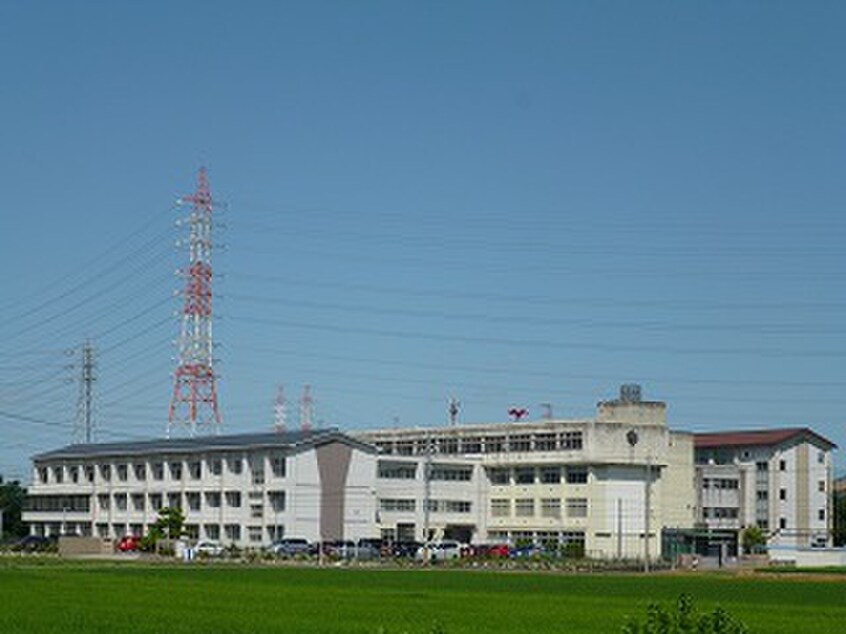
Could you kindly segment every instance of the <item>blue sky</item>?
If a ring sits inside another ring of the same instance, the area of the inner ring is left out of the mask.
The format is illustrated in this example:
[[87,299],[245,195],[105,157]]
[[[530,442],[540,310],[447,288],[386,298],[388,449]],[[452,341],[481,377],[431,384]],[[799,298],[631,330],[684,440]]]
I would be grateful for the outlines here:
[[624,382],[641,382],[647,398],[666,400],[674,429],[705,430],[807,425],[846,446],[844,221],[846,137],[845,8],[842,3],[252,2],[7,2],[0,3],[0,285],[0,474],[27,477],[28,456],[71,440],[78,390],[79,346],[88,337],[98,349],[97,422],[100,440],[160,436],[165,428],[178,330],[175,270],[184,260],[173,200],[193,190],[197,167],[208,165],[214,195],[228,206],[219,217],[215,329],[224,429],[234,432],[270,428],[277,385],[285,384],[294,427],[296,402],[304,384],[313,385],[318,421],[346,429],[444,424],[450,394],[460,399],[462,422],[505,421],[510,405],[525,406],[536,419],[547,402],[559,417],[587,417]]

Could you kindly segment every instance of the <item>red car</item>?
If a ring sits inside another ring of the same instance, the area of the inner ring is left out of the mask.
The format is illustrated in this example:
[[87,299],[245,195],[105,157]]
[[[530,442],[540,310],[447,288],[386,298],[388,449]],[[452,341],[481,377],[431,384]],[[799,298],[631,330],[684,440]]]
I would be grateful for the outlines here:
[[139,546],[141,539],[140,537],[132,535],[126,535],[120,539],[117,545],[117,549],[122,552],[132,552],[137,550]]

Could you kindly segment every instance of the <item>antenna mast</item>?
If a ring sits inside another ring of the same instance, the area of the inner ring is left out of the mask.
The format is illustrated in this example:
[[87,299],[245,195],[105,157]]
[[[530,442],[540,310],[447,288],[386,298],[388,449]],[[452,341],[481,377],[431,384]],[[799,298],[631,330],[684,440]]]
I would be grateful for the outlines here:
[[202,166],[199,171],[196,190],[194,194],[182,198],[178,203],[192,203],[192,210],[187,222],[190,228],[189,243],[190,256],[188,269],[182,271],[185,281],[180,337],[178,343],[178,365],[174,378],[174,389],[170,407],[167,432],[169,438],[174,427],[181,425],[186,426],[192,437],[201,429],[218,433],[222,423],[218,407],[216,381],[217,377],[213,369],[212,313],[212,212],[214,204],[210,191],[206,168]]

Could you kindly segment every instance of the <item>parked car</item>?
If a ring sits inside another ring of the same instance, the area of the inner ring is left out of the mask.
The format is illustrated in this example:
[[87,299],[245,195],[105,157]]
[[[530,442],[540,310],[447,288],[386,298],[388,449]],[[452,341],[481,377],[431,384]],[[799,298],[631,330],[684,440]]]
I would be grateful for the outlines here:
[[494,544],[478,544],[471,547],[472,551],[472,556],[480,558],[507,558],[510,556],[511,550],[508,544],[504,543],[496,543]]
[[290,557],[298,555],[306,555],[311,554],[313,550],[308,541],[302,538],[285,538],[275,542],[269,547],[269,551],[281,557]]
[[424,562],[427,558],[431,561],[444,561],[458,559],[467,553],[470,548],[465,544],[451,540],[443,540],[445,541],[424,544],[419,548],[416,555],[416,559]]
[[200,541],[194,546],[194,551],[199,555],[203,555],[209,557],[221,557],[225,554],[225,549],[219,542],[211,540],[206,540]]
[[37,535],[27,535],[18,541],[13,548],[18,551],[27,552],[34,552],[44,550],[56,543],[56,539]]
[[120,539],[116,547],[119,552],[133,552],[139,549],[141,538],[134,535],[126,535]]
[[415,558],[419,549],[423,544],[422,542],[414,541],[409,541],[405,542],[398,542],[394,543],[391,549],[391,553],[394,557],[401,558]]

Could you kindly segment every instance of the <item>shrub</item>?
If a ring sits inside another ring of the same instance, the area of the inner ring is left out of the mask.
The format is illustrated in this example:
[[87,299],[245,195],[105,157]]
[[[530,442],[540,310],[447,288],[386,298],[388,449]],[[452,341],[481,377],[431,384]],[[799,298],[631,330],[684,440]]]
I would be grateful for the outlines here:
[[622,629],[622,634],[748,634],[748,629],[744,624],[719,607],[709,613],[701,614],[697,611],[690,595],[684,594],[678,598],[675,612],[669,612],[663,607],[657,604],[653,604],[648,607],[646,619],[642,622],[630,617]]

